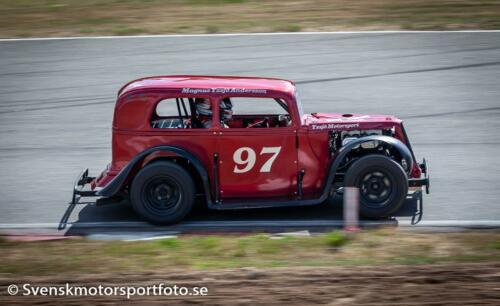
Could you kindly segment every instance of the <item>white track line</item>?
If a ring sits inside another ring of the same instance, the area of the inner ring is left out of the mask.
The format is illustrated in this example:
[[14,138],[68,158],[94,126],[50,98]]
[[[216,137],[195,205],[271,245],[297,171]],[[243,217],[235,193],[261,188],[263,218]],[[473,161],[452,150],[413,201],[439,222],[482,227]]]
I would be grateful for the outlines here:
[[176,34],[154,35],[119,36],[93,36],[61,37],[18,38],[4,38],[0,39],[0,42],[21,41],[39,41],[62,40],[75,40],[98,39],[125,39],[148,38],[166,38],[189,37],[220,37],[243,36],[262,36],[285,35],[320,35],[343,34],[398,34],[443,33],[500,33],[500,30],[458,30],[456,31],[349,31],[327,32],[287,32],[265,33],[237,33],[215,34]]
[[[241,221],[192,221],[184,222],[170,226],[158,227],[163,229],[176,228],[198,229],[209,228],[235,228],[258,227],[270,228],[291,227],[339,227],[343,226],[343,220],[278,220],[260,221],[245,220]],[[422,221],[414,225],[408,220],[404,220],[390,221],[361,221],[359,225],[366,226],[397,225],[400,227],[500,227],[500,220],[436,220]],[[73,227],[78,228],[154,228],[155,226],[145,222],[81,222],[67,223],[67,228]],[[53,229],[58,227],[59,223],[25,223],[11,224],[8,223],[4,224],[0,224],[0,229]]]

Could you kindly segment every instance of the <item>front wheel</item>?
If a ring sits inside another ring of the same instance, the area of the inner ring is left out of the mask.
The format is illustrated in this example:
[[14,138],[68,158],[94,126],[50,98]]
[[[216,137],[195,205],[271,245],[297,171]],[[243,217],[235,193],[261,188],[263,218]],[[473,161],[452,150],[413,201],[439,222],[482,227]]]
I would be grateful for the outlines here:
[[155,224],[169,224],[177,222],[184,218],[189,212],[193,205],[195,194],[195,185],[189,173],[182,167],[174,163],[166,161],[159,161],[146,166],[138,172],[133,181],[131,187],[130,198],[133,209],[142,217],[148,221]]
[[408,178],[405,172],[401,166],[393,160],[383,155],[368,155],[361,158],[352,165],[347,171],[344,182],[344,186],[359,188],[360,196],[360,212],[361,216],[371,219],[384,218],[397,211],[402,205],[408,193]]

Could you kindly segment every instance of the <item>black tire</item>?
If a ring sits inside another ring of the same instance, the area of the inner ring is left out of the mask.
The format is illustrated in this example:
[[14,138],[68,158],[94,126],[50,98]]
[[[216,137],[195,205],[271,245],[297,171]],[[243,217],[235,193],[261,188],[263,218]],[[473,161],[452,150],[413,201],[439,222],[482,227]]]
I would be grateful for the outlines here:
[[130,201],[135,212],[143,218],[152,223],[157,224],[170,224],[178,222],[184,218],[190,211],[193,205],[195,194],[195,185],[191,176],[184,168],[172,162],[164,161],[158,161],[148,165],[139,171],[133,180],[130,193]]
[[398,210],[402,205],[408,193],[408,179],[407,175],[401,166],[393,160],[383,155],[367,155],[356,161],[347,171],[344,182],[344,186],[351,187],[358,187],[360,191],[359,200],[360,198],[360,215],[369,219],[377,219],[387,217]]

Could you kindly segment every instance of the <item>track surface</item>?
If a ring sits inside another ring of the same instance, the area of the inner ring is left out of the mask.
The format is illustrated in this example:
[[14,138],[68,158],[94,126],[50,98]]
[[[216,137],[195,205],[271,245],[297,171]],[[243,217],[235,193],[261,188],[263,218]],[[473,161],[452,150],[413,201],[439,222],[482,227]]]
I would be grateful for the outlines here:
[[[25,223],[58,222],[66,209],[74,178],[82,168],[89,167],[95,175],[110,161],[110,130],[115,94],[122,84],[132,79],[149,75],[178,74],[252,75],[287,78],[297,81],[307,111],[377,113],[395,114],[404,120],[418,160],[425,156],[430,162],[432,193],[424,198],[424,220],[500,220],[500,158],[500,33],[361,33],[351,34],[179,37],[28,41],[0,41],[0,219],[0,223]],[[219,213],[196,209],[190,220],[339,219],[340,210],[332,204],[318,207]],[[138,219],[124,206],[93,207],[81,205],[72,213],[70,221],[85,222],[133,221]],[[411,212],[399,213],[401,219],[411,216]]]

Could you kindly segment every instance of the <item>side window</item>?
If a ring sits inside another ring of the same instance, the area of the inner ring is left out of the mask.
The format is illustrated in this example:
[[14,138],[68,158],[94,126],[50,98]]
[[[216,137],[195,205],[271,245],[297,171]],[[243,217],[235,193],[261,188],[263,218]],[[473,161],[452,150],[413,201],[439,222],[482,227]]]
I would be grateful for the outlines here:
[[170,129],[189,128],[193,128],[192,120],[193,106],[193,99],[183,98],[168,98],[160,101],[156,106],[151,117],[151,127],[159,129]]
[[231,97],[224,100],[229,101],[232,109],[232,113],[230,117],[228,112],[226,116],[222,116],[226,111],[221,107],[221,118],[224,118],[223,126],[227,128],[277,128],[291,126],[291,118],[287,104],[284,100],[276,98],[238,97]]

